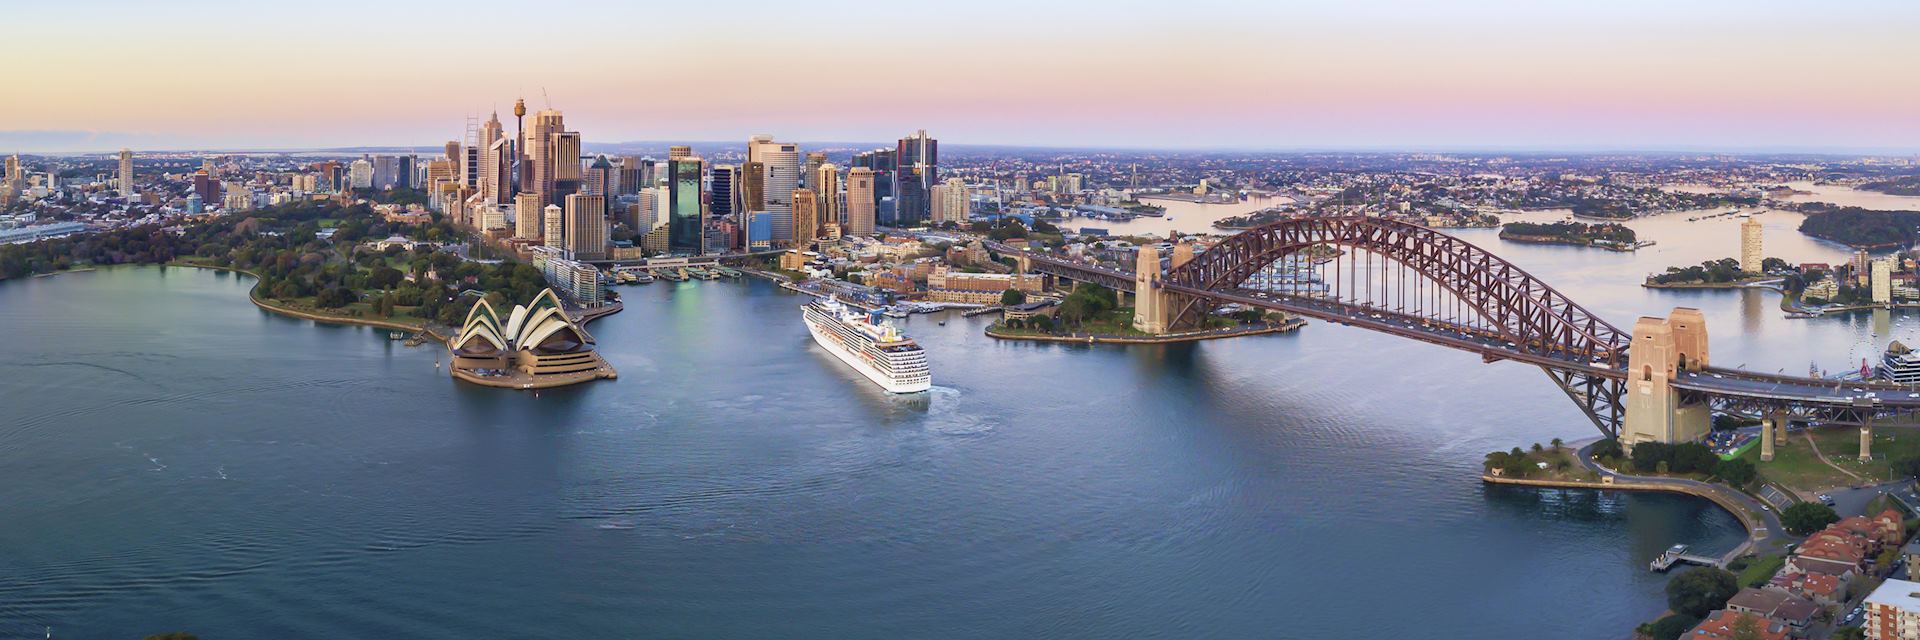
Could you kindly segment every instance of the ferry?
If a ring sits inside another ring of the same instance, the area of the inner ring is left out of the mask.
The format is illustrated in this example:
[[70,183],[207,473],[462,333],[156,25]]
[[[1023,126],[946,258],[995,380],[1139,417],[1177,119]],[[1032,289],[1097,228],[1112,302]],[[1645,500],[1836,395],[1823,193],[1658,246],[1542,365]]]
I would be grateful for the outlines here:
[[816,342],[847,364],[890,393],[904,394],[928,391],[931,386],[929,365],[924,350],[914,341],[879,319],[876,315],[864,314],[832,299],[822,299],[803,306],[803,318]]

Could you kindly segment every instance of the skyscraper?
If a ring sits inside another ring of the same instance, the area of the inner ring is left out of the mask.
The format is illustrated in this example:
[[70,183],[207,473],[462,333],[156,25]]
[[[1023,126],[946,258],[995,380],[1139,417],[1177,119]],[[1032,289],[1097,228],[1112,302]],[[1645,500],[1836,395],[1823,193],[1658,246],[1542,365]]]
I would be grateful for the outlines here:
[[741,165],[736,182],[737,193],[734,197],[737,209],[737,223],[744,229],[748,223],[745,213],[764,210],[765,170],[763,163],[751,160]]
[[840,181],[837,167],[829,162],[816,167],[811,171],[810,188],[814,190],[819,201],[818,211],[822,226],[829,224],[844,224],[845,221],[840,208]]
[[804,187],[815,190],[817,192],[821,191],[821,186],[814,181],[819,167],[829,163],[825,152],[807,152],[802,177],[802,183]]
[[564,231],[565,249],[570,258],[576,260],[599,260],[604,258],[607,234],[606,227],[605,200],[602,195],[569,194],[565,200],[566,227]]
[[1747,216],[1740,226],[1741,236],[1741,249],[1740,268],[1743,272],[1752,273],[1763,273],[1762,229],[1761,223],[1752,216]]
[[549,199],[562,199],[567,195],[579,193],[583,179],[582,152],[582,141],[579,132],[562,131],[554,133],[550,150],[553,179]]
[[670,160],[692,157],[692,152],[690,146],[684,145],[673,145],[669,147],[668,158]]
[[758,162],[763,165],[765,178],[761,209],[769,214],[773,240],[776,245],[794,240],[791,196],[800,183],[801,158],[796,144],[775,142],[770,135],[755,135],[748,141],[748,163]]
[[[544,204],[556,204],[560,200],[554,196],[555,166],[554,137],[564,130],[564,118],[559,111],[548,109],[536,113],[530,126],[525,135],[524,145],[528,167],[524,173],[527,182],[522,185],[522,189],[540,194]],[[569,161],[577,166],[577,159]]]
[[892,225],[896,224],[894,209],[895,201],[895,192],[893,184],[897,149],[879,149],[854,155],[852,166],[869,168],[872,172],[874,186],[873,191],[877,222]]
[[582,193],[606,197],[611,200],[614,188],[617,187],[618,173],[607,156],[601,155],[595,158],[585,171],[582,182]]
[[704,254],[704,239],[702,205],[702,159],[693,155],[668,160],[669,188],[669,251],[691,255]]
[[868,236],[874,233],[875,223],[875,173],[871,168],[857,166],[849,171],[846,182],[847,205],[845,230],[848,235]]
[[735,210],[735,186],[738,170],[734,165],[716,165],[710,170],[709,187],[709,216],[731,218]]
[[130,201],[135,197],[133,161],[133,155],[130,149],[124,148],[119,152],[118,181],[119,193],[124,198]]
[[619,186],[618,191],[620,195],[633,195],[638,193],[640,189],[652,185],[650,177],[643,169],[643,159],[636,156],[626,156],[621,159],[619,166]]
[[804,249],[810,246],[818,236],[821,223],[818,206],[818,198],[813,190],[804,188],[794,189],[791,195],[793,223],[793,248]]
[[895,226],[909,227],[923,225],[930,216],[930,197],[931,187],[938,183],[937,158],[937,141],[929,136],[924,129],[898,140],[894,156],[895,166],[893,185],[895,197]]
[[482,149],[479,176],[478,191],[489,203],[505,203],[511,201],[512,179],[513,146],[504,134],[504,125],[498,120],[497,112],[490,115],[489,120],[482,125],[479,131],[479,145]]

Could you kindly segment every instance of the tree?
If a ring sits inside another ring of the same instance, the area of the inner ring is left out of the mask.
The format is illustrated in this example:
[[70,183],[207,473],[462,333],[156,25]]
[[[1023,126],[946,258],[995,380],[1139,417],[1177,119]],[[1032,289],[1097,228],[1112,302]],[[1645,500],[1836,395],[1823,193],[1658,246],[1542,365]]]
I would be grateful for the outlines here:
[[1681,473],[1691,473],[1695,472],[1710,473],[1716,468],[1720,459],[1704,444],[1692,442],[1687,442],[1674,445],[1669,451],[1669,457],[1670,465],[1674,472]]
[[1753,463],[1744,459],[1737,458],[1718,463],[1713,472],[1714,476],[1736,488],[1744,487],[1751,483],[1757,476],[1757,471]]
[[1536,454],[1544,451],[1544,447],[1540,443],[1536,442],[1531,445],[1531,451]]
[[1644,442],[1636,445],[1632,450],[1631,458],[1634,469],[1641,472],[1652,472],[1668,460],[1671,446],[1665,443],[1655,442]]
[[1623,449],[1616,438],[1608,438],[1599,441],[1591,448],[1591,455],[1599,459],[1609,460],[1619,458],[1623,453]]
[[1000,300],[1000,304],[1004,306],[1017,306],[1026,302],[1026,293],[1018,289],[1011,288],[1004,291]]
[[1564,442],[1560,437],[1551,438],[1550,444],[1551,448],[1556,452],[1564,448]]
[[1712,611],[1722,608],[1739,590],[1736,576],[1726,570],[1710,567],[1701,567],[1683,573],[1669,582],[1666,591],[1669,608],[1677,613],[1687,615],[1697,619],[1702,618]]
[[1646,635],[1654,640],[1676,640],[1699,623],[1700,619],[1682,614],[1670,614],[1642,628]]
[[1893,472],[1901,476],[1912,478],[1920,478],[1920,455],[1909,455],[1897,457],[1891,460],[1891,465]]
[[1839,519],[1833,509],[1822,504],[1801,501],[1781,511],[1782,525],[1791,533],[1798,535],[1808,535],[1823,528]]

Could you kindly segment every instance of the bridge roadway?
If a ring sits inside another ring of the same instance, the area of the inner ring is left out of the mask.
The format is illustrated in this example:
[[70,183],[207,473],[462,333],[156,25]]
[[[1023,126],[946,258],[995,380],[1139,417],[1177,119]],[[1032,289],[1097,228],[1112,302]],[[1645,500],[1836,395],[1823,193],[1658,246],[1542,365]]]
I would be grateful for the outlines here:
[[[1622,380],[1628,378],[1625,353],[1578,354],[1535,344],[1517,344],[1491,332],[1378,307],[1359,306],[1328,300],[1240,289],[1216,291],[1163,283],[1162,287],[1171,292],[1245,306],[1271,309],[1386,333],[1480,354],[1487,361],[1512,360],[1580,374]],[[1755,412],[1770,409],[1786,409],[1803,415],[1818,414],[1828,422],[1864,423],[1876,415],[1920,414],[1920,386],[1881,382],[1827,380],[1756,372],[1711,366],[1699,372],[1689,372],[1670,383],[1677,389],[1720,404],[1722,408]],[[1074,261],[989,241],[986,245],[997,252],[1027,257],[1041,273],[1127,290],[1132,287],[1133,273]]]

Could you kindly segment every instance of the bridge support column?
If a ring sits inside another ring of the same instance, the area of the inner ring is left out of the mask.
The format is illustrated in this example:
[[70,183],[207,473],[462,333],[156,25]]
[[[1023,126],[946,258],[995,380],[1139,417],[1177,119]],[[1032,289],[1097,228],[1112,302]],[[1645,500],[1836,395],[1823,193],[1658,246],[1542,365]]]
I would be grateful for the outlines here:
[[1860,429],[1860,439],[1859,460],[1863,462],[1867,462],[1873,459],[1871,452],[1872,423],[1870,418]]
[[1695,309],[1676,308],[1668,318],[1642,317],[1635,323],[1628,354],[1628,390],[1620,444],[1629,449],[1640,442],[1676,443],[1697,440],[1710,431],[1710,408],[1702,401],[1686,401],[1671,383],[1676,377],[1707,367],[1705,322],[1702,314]]
[[1773,461],[1775,454],[1775,431],[1776,415],[1770,414],[1762,419],[1761,428],[1761,444],[1760,461]]
[[1167,331],[1169,308],[1165,293],[1157,286],[1160,275],[1160,260],[1158,250],[1152,246],[1141,246],[1137,257],[1134,293],[1134,312],[1133,325],[1136,330],[1151,334],[1161,334]]

